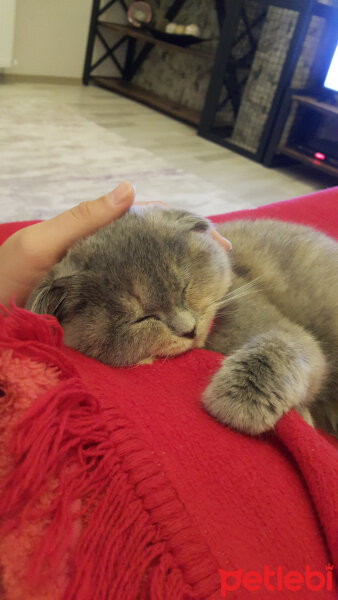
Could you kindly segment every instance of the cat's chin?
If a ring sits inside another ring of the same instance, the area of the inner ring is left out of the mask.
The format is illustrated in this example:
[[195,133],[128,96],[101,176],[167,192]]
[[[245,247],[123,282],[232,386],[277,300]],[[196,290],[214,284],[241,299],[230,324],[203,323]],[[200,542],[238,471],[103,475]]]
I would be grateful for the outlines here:
[[172,344],[160,350],[153,359],[154,360],[158,358],[168,358],[176,356],[184,353],[196,347],[196,340],[184,340],[184,341],[180,339],[180,341]]
[[174,357],[185,353],[196,348],[200,348],[204,347],[205,343],[213,324],[214,319],[212,319],[209,324],[209,325],[202,329],[204,330],[198,334],[195,339],[191,340],[182,340],[182,338],[178,338],[176,343],[174,342],[166,347],[162,349],[158,352],[152,357],[148,357],[137,362],[138,365],[145,364],[151,364],[157,359]]

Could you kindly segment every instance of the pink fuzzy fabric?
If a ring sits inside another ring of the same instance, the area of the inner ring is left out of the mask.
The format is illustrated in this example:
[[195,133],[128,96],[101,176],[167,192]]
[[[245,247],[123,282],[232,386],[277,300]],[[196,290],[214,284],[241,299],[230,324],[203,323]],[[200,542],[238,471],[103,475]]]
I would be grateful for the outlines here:
[[[53,578],[40,574],[39,584],[36,588],[30,576],[30,572],[32,555],[39,552],[40,544],[47,531],[51,518],[50,514],[43,515],[47,508],[49,509],[56,497],[57,479],[52,475],[45,484],[44,489],[33,507],[37,517],[28,520],[23,517],[21,521],[15,517],[7,522],[0,533],[0,547],[2,583],[6,600],[61,600],[69,582],[69,551],[62,557]],[[60,378],[58,369],[54,366],[33,360],[16,353],[11,348],[0,353],[0,490],[15,464],[12,442],[16,427],[24,414],[38,399],[59,383]],[[72,526],[74,542],[79,535],[81,527],[79,519],[75,519]],[[75,513],[81,506],[80,500],[74,500],[71,510]]]

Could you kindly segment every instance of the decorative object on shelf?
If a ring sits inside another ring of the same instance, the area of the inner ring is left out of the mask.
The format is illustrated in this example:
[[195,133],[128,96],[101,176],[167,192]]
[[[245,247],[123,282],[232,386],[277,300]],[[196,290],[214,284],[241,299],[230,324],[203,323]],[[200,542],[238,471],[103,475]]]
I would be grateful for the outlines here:
[[150,23],[153,17],[151,6],[146,2],[141,1],[137,1],[132,3],[128,10],[127,15],[128,22],[132,25],[136,27],[141,27],[145,23]]
[[[142,23],[143,28],[150,32],[154,37],[156,39],[168,42],[184,47],[195,44],[210,40],[200,38],[190,34],[185,33],[177,33],[182,30],[177,28],[182,26],[185,30],[185,26],[176,25],[172,23],[168,24],[165,31],[158,30],[158,29],[147,24]],[[175,31],[171,33],[171,27],[169,32],[167,27],[170,25],[175,25]]]
[[175,33],[179,35],[184,35],[185,31],[185,26],[180,24],[179,23],[176,27],[176,29]]
[[169,34],[175,34],[176,32],[177,24],[173,22],[169,23],[168,23],[165,29],[165,32]]
[[200,29],[198,25],[196,24],[191,24],[185,27],[185,35],[191,35],[197,37],[201,36],[200,35]]
[[200,29],[197,24],[192,24],[185,26],[186,25],[177,24],[172,22],[167,24],[165,28],[165,32],[169,34],[188,35],[195,37],[199,37],[200,35]]

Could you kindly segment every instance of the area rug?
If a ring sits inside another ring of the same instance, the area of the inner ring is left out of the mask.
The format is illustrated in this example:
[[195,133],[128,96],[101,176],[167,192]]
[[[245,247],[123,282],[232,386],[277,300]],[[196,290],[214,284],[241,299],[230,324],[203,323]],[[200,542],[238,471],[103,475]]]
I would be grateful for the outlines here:
[[237,199],[199,177],[172,166],[144,148],[131,147],[123,137],[79,115],[77,111],[67,104],[38,94],[34,97],[0,94],[0,222],[49,218],[83,200],[92,199],[110,190],[123,180],[129,180],[136,185],[138,200],[165,200],[169,205],[196,212],[202,215],[222,213],[240,208]]

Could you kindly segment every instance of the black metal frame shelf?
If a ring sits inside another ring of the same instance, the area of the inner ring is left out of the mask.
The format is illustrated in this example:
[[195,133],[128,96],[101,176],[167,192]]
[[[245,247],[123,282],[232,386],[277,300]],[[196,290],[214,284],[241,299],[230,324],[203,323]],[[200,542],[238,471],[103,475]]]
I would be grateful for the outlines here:
[[[289,114],[292,101],[295,96],[304,96],[315,97],[321,94],[325,96],[325,92],[322,88],[323,80],[323,73],[328,69],[332,56],[337,44],[337,34],[338,2],[336,1],[336,6],[331,6],[317,2],[313,3],[312,14],[326,19],[325,30],[323,36],[325,43],[317,55],[316,62],[314,66],[314,73],[312,86],[305,89],[297,90],[292,88],[290,84],[286,87],[283,93],[278,114],[278,118],[274,122],[270,132],[270,138],[266,147],[262,163],[266,166],[271,166],[278,160],[279,150],[278,146],[287,118]],[[296,159],[295,155],[289,152],[288,156]],[[310,163],[305,157],[303,162]],[[311,165],[318,169],[318,165]]]
[[[127,11],[127,7],[124,0],[110,0],[100,9],[101,0],[93,0],[91,19],[87,47],[83,76],[83,83],[87,86],[90,82],[142,102],[196,126],[200,119],[200,111],[193,110],[151,93],[132,83],[132,79],[142,65],[153,48],[157,46],[173,51],[184,53],[193,57],[214,61],[215,51],[194,46],[187,46],[183,47],[174,42],[167,41],[156,38],[144,29],[104,20],[102,18],[106,11],[117,2]],[[104,77],[95,75],[95,69],[108,59],[112,61],[120,74],[121,78],[113,77]],[[173,20],[186,0],[174,0],[164,16],[169,20]],[[104,49],[102,56],[93,63],[93,52],[96,38],[99,39]],[[123,66],[115,53],[123,44],[127,45],[125,60]],[[122,37],[112,46],[105,35],[105,31],[111,31]],[[222,8],[223,0],[215,0],[218,19],[222,19]],[[136,46],[137,40],[145,43],[138,52]]]
[[[233,48],[238,42],[236,35],[240,19],[245,20],[244,0],[225,0],[225,4],[227,17],[224,22],[220,37],[220,41],[212,71],[209,85],[198,131],[200,136],[233,150],[249,158],[262,162],[272,133],[285,90],[289,83],[303,44],[304,39],[309,25],[315,0],[256,0],[256,4],[259,4],[267,8],[271,6],[290,9],[299,12],[298,18],[271,107],[256,152],[246,149],[224,136],[224,130],[215,126],[217,113],[224,104],[218,102],[224,85],[229,89],[229,84],[227,80],[231,74],[231,61]],[[232,78],[236,92],[230,93],[235,116],[238,112],[240,101],[240,90],[246,79],[240,83],[236,80],[236,72]],[[255,47],[253,43],[251,55],[254,55]],[[237,104],[233,101],[237,90]]]

